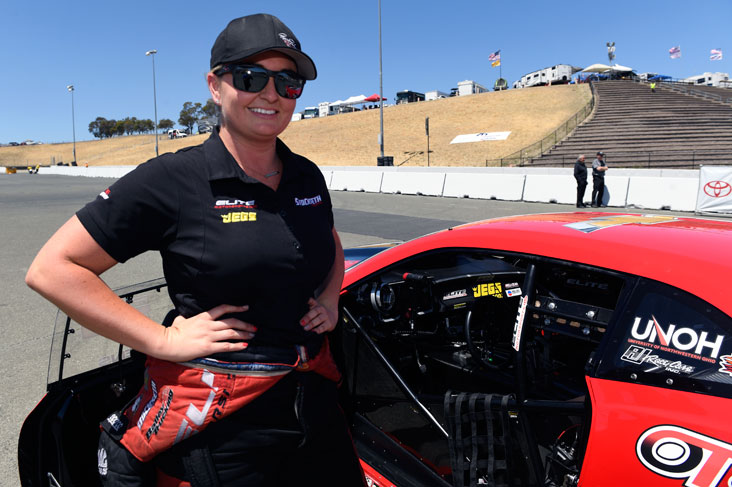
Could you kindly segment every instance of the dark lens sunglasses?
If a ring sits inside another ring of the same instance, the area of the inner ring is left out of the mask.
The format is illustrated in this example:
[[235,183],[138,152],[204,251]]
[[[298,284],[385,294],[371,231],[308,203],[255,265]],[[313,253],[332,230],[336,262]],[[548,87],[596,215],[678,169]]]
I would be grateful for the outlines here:
[[280,96],[290,99],[296,99],[300,97],[306,81],[301,76],[291,70],[272,71],[257,65],[240,65],[228,64],[223,66],[214,72],[215,75],[220,76],[227,73],[232,73],[234,87],[241,91],[255,93],[262,91],[268,83],[270,77],[274,79],[276,91]]

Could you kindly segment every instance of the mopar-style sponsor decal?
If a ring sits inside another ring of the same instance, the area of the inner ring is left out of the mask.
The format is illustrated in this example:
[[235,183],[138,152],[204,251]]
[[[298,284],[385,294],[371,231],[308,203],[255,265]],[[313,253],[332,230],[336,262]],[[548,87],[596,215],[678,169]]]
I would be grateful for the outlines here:
[[137,424],[137,428],[141,431],[144,422],[146,417],[157,399],[158,395],[157,385],[156,385],[155,381],[151,380],[150,385],[152,391],[152,395],[150,399],[146,404],[138,420]]
[[671,360],[665,359],[653,354],[653,350],[634,345],[631,345],[620,358],[622,360],[639,365],[646,364],[651,366],[643,371],[646,372],[659,372],[663,371],[676,374],[692,374],[696,369],[696,367],[684,363],[679,360]]
[[582,222],[576,222],[564,225],[567,227],[586,233],[590,233],[594,231],[621,225],[632,224],[640,224],[647,225],[671,222],[678,220],[676,217],[653,215],[612,215],[605,217],[595,217]]
[[720,357],[720,361],[719,363],[720,367],[719,372],[722,372],[732,376],[732,355],[724,355]]
[[510,297],[521,296],[522,294],[522,292],[520,288],[515,288],[513,289],[507,289],[506,292],[506,297]]
[[294,200],[296,206],[316,206],[322,204],[322,199],[321,195],[317,195],[313,197],[299,198],[295,197]]
[[528,302],[528,296],[524,296],[521,300],[514,327],[512,340],[513,348],[517,351],[519,351],[520,345],[520,340],[527,306]]
[[501,283],[498,282],[494,283],[490,283],[480,284],[472,288],[474,298],[478,298],[488,296],[499,298],[503,298],[502,291],[502,287]]
[[229,223],[252,222],[257,220],[257,212],[229,212],[229,213],[221,215],[223,223],[227,224]]
[[517,282],[513,282],[511,283],[505,283],[504,286],[505,289],[510,289],[514,288],[519,287],[519,284]]
[[462,290],[458,290],[452,291],[444,295],[442,299],[444,301],[461,298],[466,297],[467,297],[468,294],[466,289],[460,289]]
[[[659,425],[646,430],[636,441],[636,454],[639,460],[646,468],[663,477],[686,480],[677,485],[692,487],[728,487],[730,478],[728,471],[732,465],[732,445],[714,438],[675,425]],[[721,483],[726,479],[726,483]]]
[[165,401],[163,402],[154,419],[152,424],[146,433],[146,439],[150,440],[151,436],[158,433],[160,428],[164,421],[166,417],[172,401],[173,395],[173,390],[169,388],[164,388],[162,393],[165,397]]
[[218,209],[225,208],[256,208],[255,200],[247,200],[247,201],[236,199],[230,200],[226,199],[222,199],[216,201],[214,208]]
[[716,363],[725,335],[710,334],[705,331],[698,331],[688,327],[680,327],[675,324],[660,324],[652,314],[650,319],[646,320],[644,324],[643,318],[636,316],[631,329],[631,338],[627,342],[647,347],[711,363]]

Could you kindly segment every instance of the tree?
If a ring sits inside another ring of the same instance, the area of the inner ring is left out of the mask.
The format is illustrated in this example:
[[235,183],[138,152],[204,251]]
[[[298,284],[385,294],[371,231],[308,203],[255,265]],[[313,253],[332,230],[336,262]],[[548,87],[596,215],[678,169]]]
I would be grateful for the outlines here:
[[188,133],[193,133],[193,127],[199,118],[201,113],[202,107],[201,103],[185,102],[179,116],[178,122],[183,126],[187,127]]
[[138,120],[138,125],[139,133],[149,133],[154,131],[154,123],[152,120],[148,119],[141,119],[143,120]]
[[206,102],[206,104],[201,108],[202,115],[209,118],[218,117],[220,108],[215,104],[210,97]]
[[158,121],[158,129],[162,129],[164,131],[171,129],[174,127],[174,123],[172,120],[168,119],[162,119]]
[[103,138],[102,125],[107,120],[102,117],[97,117],[94,121],[90,122],[88,128],[89,132],[96,138]]

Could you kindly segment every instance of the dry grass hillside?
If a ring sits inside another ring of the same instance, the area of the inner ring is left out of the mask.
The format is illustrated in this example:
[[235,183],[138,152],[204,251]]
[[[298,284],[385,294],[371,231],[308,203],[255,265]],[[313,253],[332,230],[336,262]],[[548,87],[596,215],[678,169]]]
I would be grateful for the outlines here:
[[[487,160],[500,159],[543,138],[583,107],[591,97],[588,85],[561,85],[483,94],[386,107],[384,111],[384,135],[385,155],[393,156],[395,166],[405,161],[407,166],[423,166],[427,164],[425,126],[425,117],[430,117],[430,164],[442,166],[484,166]],[[281,138],[294,150],[322,165],[375,165],[379,150],[379,109],[292,122]],[[154,136],[144,135],[76,143],[79,165],[124,165],[137,164],[154,156]],[[72,160],[72,143],[11,147],[0,147],[0,166],[31,165]],[[449,144],[453,138],[462,134],[511,131],[507,140],[456,144]],[[169,152],[202,142],[208,136],[198,135],[172,141],[164,137],[159,138],[159,153]]]

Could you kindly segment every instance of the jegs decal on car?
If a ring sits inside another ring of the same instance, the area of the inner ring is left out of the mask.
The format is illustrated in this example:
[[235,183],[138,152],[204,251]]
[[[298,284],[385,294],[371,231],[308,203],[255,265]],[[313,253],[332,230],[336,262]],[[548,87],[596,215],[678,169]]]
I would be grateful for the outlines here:
[[648,469],[657,474],[669,478],[686,480],[678,484],[687,487],[728,487],[732,478],[732,445],[719,440],[682,427],[671,425],[659,425],[646,430],[636,441],[636,454],[640,462]]

